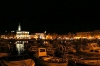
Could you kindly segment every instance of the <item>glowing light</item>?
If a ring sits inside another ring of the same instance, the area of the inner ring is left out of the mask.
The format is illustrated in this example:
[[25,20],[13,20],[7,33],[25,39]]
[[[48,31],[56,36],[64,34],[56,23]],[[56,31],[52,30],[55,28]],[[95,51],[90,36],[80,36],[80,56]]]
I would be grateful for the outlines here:
[[13,32],[15,31],[10,31]]
[[18,31],[21,31],[21,27],[19,22]]
[[18,51],[19,56],[21,53],[22,52],[24,51],[24,44],[22,43],[23,44],[18,43],[17,42],[16,47]]
[[82,37],[74,37],[74,39],[80,39]]
[[17,31],[16,34],[17,39],[29,39],[30,35],[29,37],[29,32],[27,31]]
[[46,33],[46,32],[47,31],[43,32]]
[[59,38],[61,38],[60,36]]

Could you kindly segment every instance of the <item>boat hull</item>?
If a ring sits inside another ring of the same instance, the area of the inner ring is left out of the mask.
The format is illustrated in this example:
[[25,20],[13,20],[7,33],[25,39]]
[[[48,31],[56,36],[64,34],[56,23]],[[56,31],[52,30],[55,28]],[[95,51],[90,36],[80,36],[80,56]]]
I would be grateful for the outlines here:
[[93,56],[94,55],[99,55],[100,57],[100,53],[89,52],[79,51],[76,53],[83,55]]
[[48,56],[49,55],[53,55],[54,53],[54,51],[47,51]]
[[81,65],[88,66],[100,66],[100,62],[99,64],[100,60],[77,60],[75,61],[74,59],[74,63],[77,65]]
[[39,62],[45,66],[68,66],[68,61],[64,62],[60,63],[62,62],[54,62],[56,63],[52,62],[44,61],[38,58],[39,57],[34,57],[35,60],[39,60],[37,61]]
[[64,63],[54,63],[46,62],[42,62],[47,66],[68,66],[68,62]]

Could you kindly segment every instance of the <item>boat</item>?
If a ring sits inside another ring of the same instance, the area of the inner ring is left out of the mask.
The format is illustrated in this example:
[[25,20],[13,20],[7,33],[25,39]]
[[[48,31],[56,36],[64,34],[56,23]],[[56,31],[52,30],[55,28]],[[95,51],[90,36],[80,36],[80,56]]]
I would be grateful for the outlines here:
[[98,55],[99,54],[100,56],[100,46],[96,43],[87,43],[86,46],[79,48],[81,49],[77,52],[79,53],[87,55]]
[[47,54],[49,55],[53,55],[55,52],[55,48],[49,47],[45,49],[47,49]]
[[37,46],[31,46],[28,50],[29,52],[35,54],[37,50]]
[[76,65],[82,64],[80,65],[82,65],[95,66],[100,66],[100,62],[99,64],[100,60],[100,57],[85,57],[81,58],[77,58],[76,60],[74,60]]
[[10,54],[9,49],[10,51],[9,45],[5,42],[0,42],[0,65],[2,63],[1,58],[7,56],[11,55]]
[[10,56],[2,57],[2,62],[1,66],[35,66],[35,62],[28,56],[30,55],[12,55],[14,56]]
[[57,65],[62,66],[67,66],[68,65],[68,61],[67,58],[61,58],[53,56],[47,55],[46,48],[38,48],[38,50],[36,54],[33,56],[37,59],[41,61],[40,62],[44,64],[46,66],[59,66]]
[[76,53],[76,49],[72,47],[68,47],[67,50],[68,53]]
[[86,66],[100,66],[100,62],[99,64],[100,60],[100,56],[98,55],[89,56],[87,55],[77,55],[69,54],[64,55],[67,57],[69,61],[75,65],[81,66],[79,65]]
[[0,45],[0,57],[8,56],[9,55],[9,51],[8,51],[7,47],[2,47],[4,46],[1,47]]
[[66,51],[69,53],[76,53],[75,45],[71,44],[68,44],[66,47]]
[[9,50],[10,52],[10,48],[9,44],[8,44],[4,42],[0,43],[0,58],[6,56],[8,56],[10,54]]

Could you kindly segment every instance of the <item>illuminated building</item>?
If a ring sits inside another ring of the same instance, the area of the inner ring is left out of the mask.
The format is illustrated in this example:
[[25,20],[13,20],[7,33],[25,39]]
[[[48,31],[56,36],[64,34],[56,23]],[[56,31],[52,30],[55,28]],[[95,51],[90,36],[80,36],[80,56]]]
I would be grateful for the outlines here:
[[45,34],[43,33],[35,33],[36,36],[38,36],[38,38],[43,39],[45,39]]
[[16,36],[15,37],[16,33],[14,31],[12,32],[13,31],[9,32],[0,36],[2,37],[0,38],[5,39],[14,39]]
[[52,36],[50,35],[46,35],[46,39],[52,39]]
[[19,23],[18,30],[16,32],[16,38],[19,39],[30,39],[29,32],[30,31],[21,31],[21,25]]
[[96,38],[100,38],[100,30],[96,30],[93,32],[93,36]]
[[91,32],[77,32],[76,35],[76,37],[85,38],[89,38],[87,37],[91,36]]
[[30,38],[39,39],[37,38],[42,39],[46,39],[46,31],[43,33],[32,33],[30,36]]
[[[19,39],[29,39],[30,38],[29,33],[28,31],[21,31],[21,25],[19,23],[18,30],[16,32],[16,38]],[[28,41],[16,41],[16,47],[18,51],[18,53],[19,55],[24,52],[24,43],[27,42],[28,44]]]
[[1,35],[1,38],[6,39],[7,38],[6,35]]
[[29,36],[32,38],[36,38],[35,39],[41,38],[39,39],[45,39],[45,34],[43,33],[35,33]]
[[54,34],[50,34],[52,35],[52,39],[57,39],[58,38],[58,34],[56,33],[52,33]]
[[[95,39],[95,32],[91,31],[93,32],[77,32],[75,37],[73,38],[79,38],[77,39],[82,38],[91,39]],[[97,35],[97,34],[96,33],[96,35]]]

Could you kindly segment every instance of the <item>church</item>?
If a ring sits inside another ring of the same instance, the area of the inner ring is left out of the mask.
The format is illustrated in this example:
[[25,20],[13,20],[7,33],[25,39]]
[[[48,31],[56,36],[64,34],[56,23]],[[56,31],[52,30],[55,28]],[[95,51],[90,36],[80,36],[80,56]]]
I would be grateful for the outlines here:
[[32,39],[32,38],[36,39],[40,38],[41,39],[46,39],[46,31],[42,33],[33,33],[29,34],[29,31],[23,31],[21,30],[21,26],[19,22],[18,29],[16,31],[12,31],[9,33],[0,35],[0,38],[5,39]]
[[29,31],[21,31],[21,26],[19,22],[18,29],[16,32],[16,39],[30,39]]

